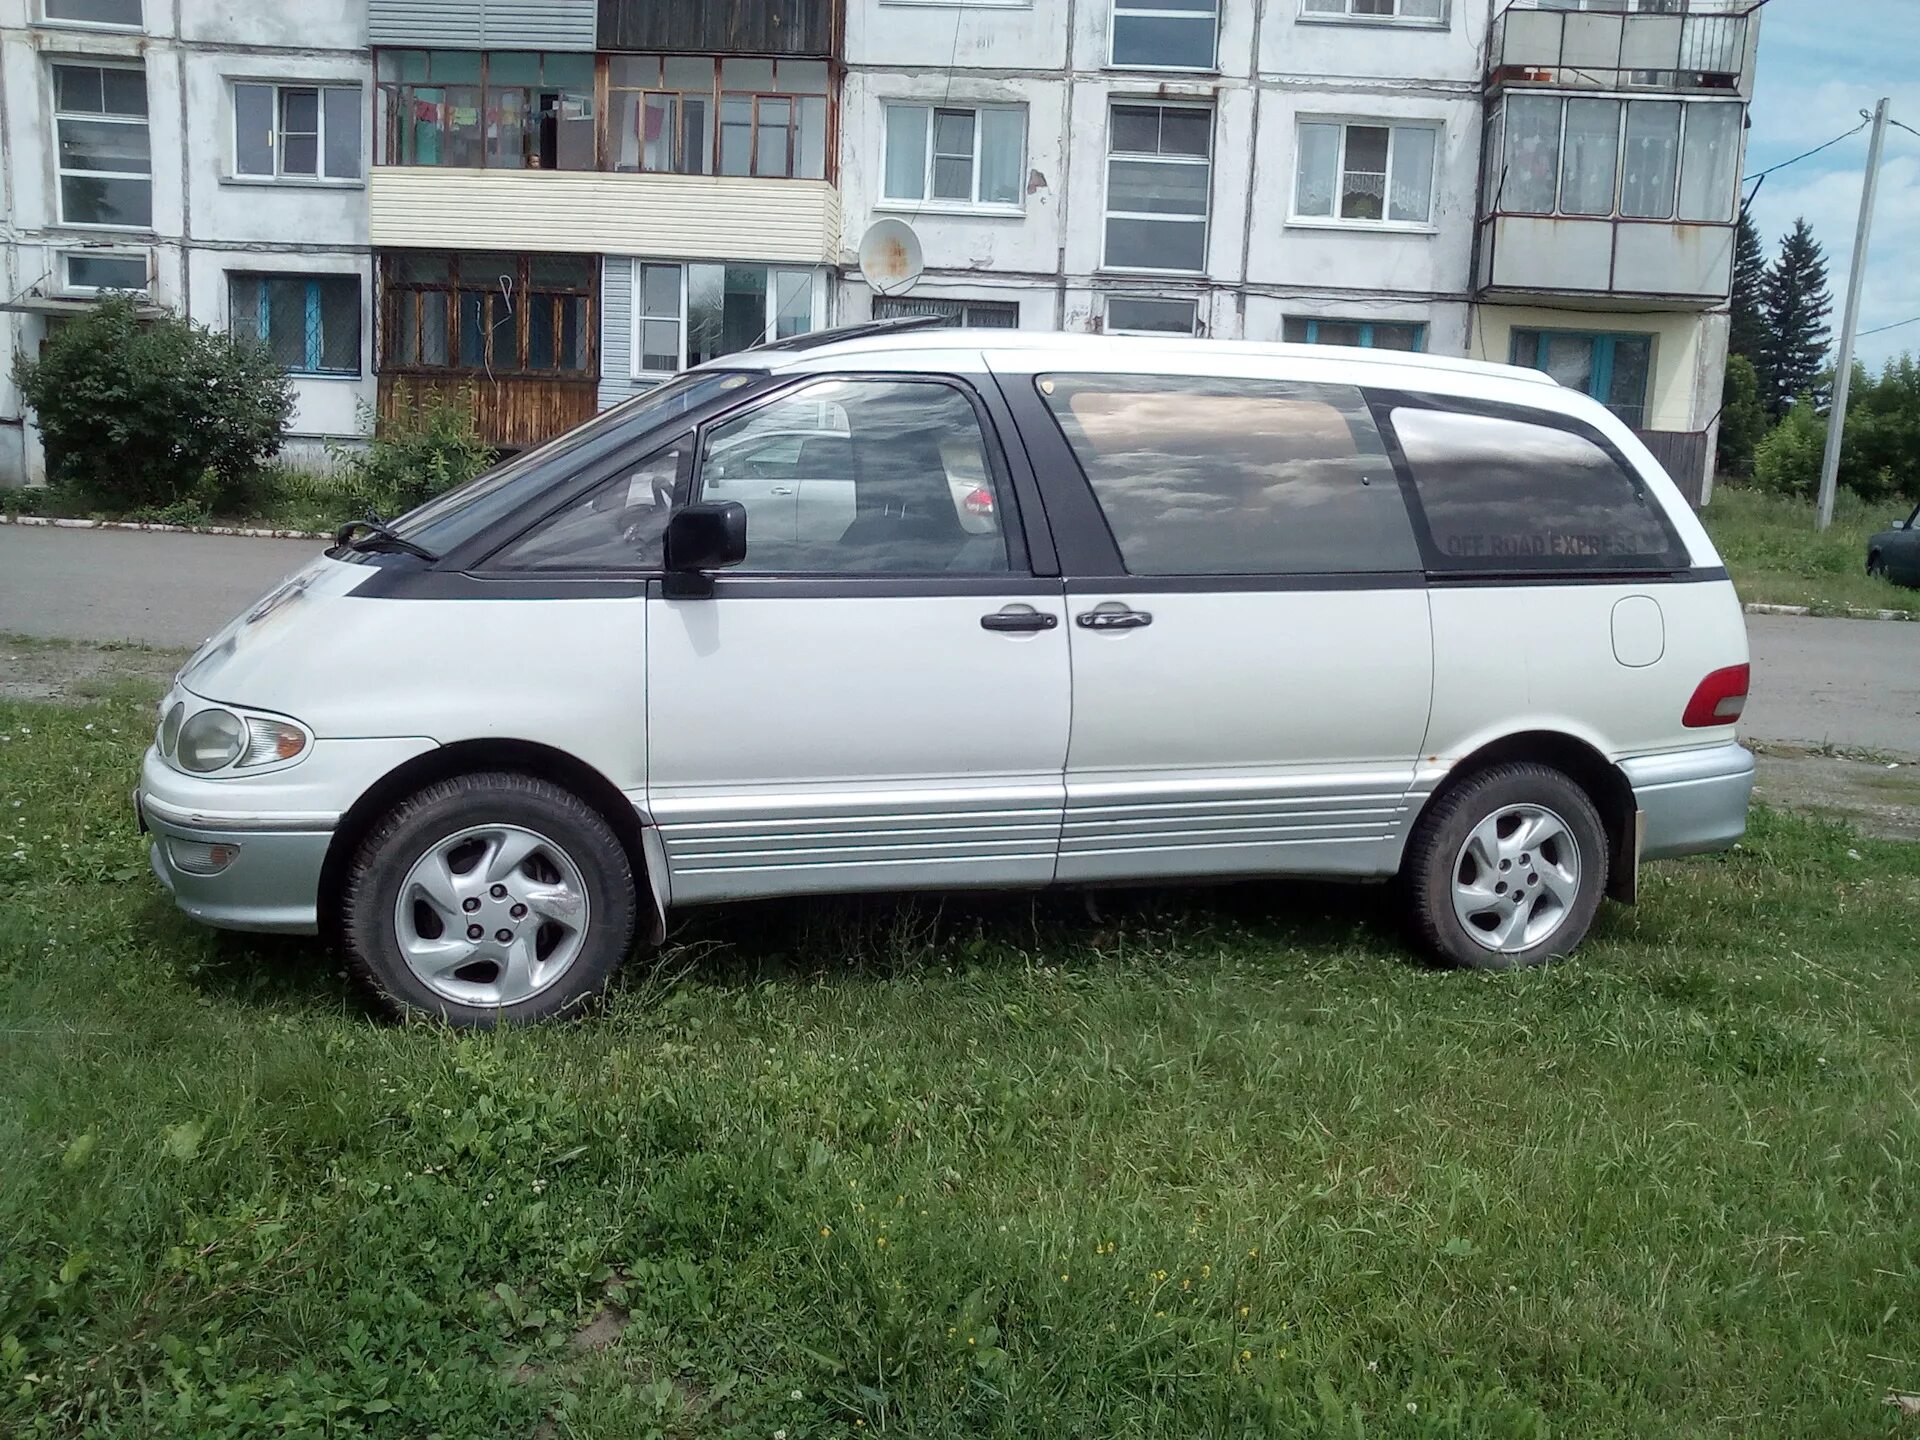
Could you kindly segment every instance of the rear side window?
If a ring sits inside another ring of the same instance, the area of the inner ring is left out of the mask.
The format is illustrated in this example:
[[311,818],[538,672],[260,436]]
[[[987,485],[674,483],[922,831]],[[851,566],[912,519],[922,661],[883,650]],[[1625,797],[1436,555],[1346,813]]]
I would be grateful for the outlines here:
[[1408,463],[1416,496],[1431,537],[1435,572],[1563,572],[1685,568],[1689,557],[1658,503],[1620,459],[1587,436],[1553,425],[1455,410],[1402,406],[1391,410],[1391,423]]
[[1038,378],[1038,389],[1080,462],[1130,574],[1166,576],[1250,574],[1261,575],[1411,571],[1422,568],[1412,526],[1384,445],[1360,391],[1352,387],[1230,378],[1127,375],[1051,375]]

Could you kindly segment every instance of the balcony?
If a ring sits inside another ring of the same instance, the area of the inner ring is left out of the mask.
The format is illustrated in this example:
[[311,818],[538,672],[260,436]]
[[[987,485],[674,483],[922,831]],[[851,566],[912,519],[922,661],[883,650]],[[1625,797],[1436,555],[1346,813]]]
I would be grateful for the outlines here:
[[604,51],[682,51],[745,55],[833,58],[840,54],[844,14],[840,0],[598,0],[598,47]]
[[1576,90],[1703,92],[1751,96],[1754,37],[1750,0],[1635,0],[1634,12],[1626,13],[1627,0],[1581,5],[1579,0],[1537,0],[1509,5],[1494,20],[1488,51],[1487,91],[1536,87]]

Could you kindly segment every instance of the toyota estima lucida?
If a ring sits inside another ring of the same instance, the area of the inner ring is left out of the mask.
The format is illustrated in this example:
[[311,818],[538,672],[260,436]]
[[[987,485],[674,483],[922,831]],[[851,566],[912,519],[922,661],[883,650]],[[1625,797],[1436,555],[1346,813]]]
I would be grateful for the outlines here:
[[659,941],[672,908],[778,895],[1280,876],[1397,879],[1418,945],[1454,965],[1523,966],[1575,947],[1605,896],[1631,900],[1640,861],[1728,846],[1743,832],[1754,764],[1734,735],[1749,676],[1742,612],[1709,539],[1655,459],[1609,411],[1531,371],[1416,355],[1309,347],[925,329],[894,322],[786,340],[693,370],[385,526],[364,523],[211,639],[177,676],[136,793],[156,872],[186,912],[217,927],[336,934],[355,968],[391,1005],[469,1024],[546,1018],[595,997],[639,936]]

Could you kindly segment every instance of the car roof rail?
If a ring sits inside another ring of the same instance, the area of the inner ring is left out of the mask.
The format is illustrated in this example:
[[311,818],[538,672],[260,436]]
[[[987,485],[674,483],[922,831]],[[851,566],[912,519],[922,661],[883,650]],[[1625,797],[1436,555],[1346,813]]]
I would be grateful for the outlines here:
[[945,316],[930,315],[905,315],[861,322],[803,333],[751,347],[750,354],[800,352],[845,340],[934,327],[947,323]]

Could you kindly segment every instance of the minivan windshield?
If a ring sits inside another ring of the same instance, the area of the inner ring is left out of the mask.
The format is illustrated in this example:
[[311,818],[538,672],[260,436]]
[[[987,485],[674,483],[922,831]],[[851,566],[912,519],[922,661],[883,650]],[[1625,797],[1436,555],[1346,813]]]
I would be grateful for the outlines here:
[[389,523],[389,530],[410,542],[444,556],[550,486],[570,477],[552,464],[614,430],[640,422],[641,428],[650,428],[701,408],[766,374],[757,370],[703,370],[687,373],[610,408],[586,422],[487,471],[466,484],[436,497]]

